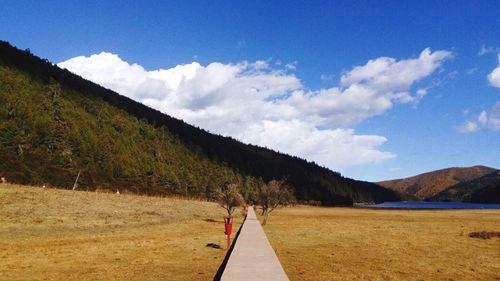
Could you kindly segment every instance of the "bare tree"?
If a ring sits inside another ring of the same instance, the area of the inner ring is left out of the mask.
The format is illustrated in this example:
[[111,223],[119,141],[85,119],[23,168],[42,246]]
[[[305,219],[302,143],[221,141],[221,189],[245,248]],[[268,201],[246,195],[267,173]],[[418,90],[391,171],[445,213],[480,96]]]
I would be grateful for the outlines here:
[[221,207],[223,207],[227,212],[229,217],[232,215],[235,209],[243,204],[244,200],[242,196],[238,190],[236,184],[227,184],[221,188],[216,197]]
[[285,206],[294,202],[294,197],[291,189],[286,184],[285,180],[272,180],[266,184],[262,186],[259,195],[259,202],[262,207],[262,214],[264,218],[262,223],[264,226],[267,222],[270,213],[277,208],[281,206]]

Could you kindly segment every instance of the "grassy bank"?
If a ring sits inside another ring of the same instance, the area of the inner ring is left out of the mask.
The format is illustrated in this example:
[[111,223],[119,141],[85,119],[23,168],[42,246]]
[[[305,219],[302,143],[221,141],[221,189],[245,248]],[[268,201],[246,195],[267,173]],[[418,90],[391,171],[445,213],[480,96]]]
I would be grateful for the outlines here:
[[265,230],[271,243],[291,280],[483,280],[500,280],[500,238],[485,239],[472,238],[467,235],[474,231],[500,231],[500,210],[472,210],[420,211],[394,210],[378,210],[343,208],[297,207],[278,210],[273,213]]
[[[213,203],[178,199],[77,191],[72,191],[4,184],[0,184],[0,274],[2,280],[211,280],[224,257],[226,250],[207,247],[208,243],[218,244],[225,248],[222,218],[224,210]],[[239,227],[242,219],[238,213],[235,228]]]

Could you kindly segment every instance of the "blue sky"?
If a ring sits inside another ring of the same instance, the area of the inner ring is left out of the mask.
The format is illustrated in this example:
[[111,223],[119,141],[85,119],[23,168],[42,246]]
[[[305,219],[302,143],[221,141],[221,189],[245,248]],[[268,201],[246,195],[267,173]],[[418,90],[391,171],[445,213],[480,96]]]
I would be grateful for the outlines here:
[[[494,1],[291,1],[184,1],[176,2],[154,1],[3,1],[0,16],[0,38],[49,60],[116,91],[209,130],[306,158],[358,179],[375,180],[403,177],[450,166],[486,165],[500,168],[500,106],[494,107],[500,99],[500,78],[491,74],[499,66],[500,40],[500,1]],[[387,84],[379,85],[384,77],[391,78]],[[348,99],[351,90],[354,101]],[[427,47],[430,55],[424,56]]]

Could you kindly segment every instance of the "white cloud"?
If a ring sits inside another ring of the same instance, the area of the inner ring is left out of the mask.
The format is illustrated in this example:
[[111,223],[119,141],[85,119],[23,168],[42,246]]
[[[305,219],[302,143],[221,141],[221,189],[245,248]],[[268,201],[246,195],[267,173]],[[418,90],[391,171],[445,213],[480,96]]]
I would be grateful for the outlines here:
[[285,65],[286,68],[290,70],[296,70],[296,69],[298,62],[296,61],[289,63]]
[[475,121],[466,121],[460,126],[456,129],[461,133],[470,133],[477,132],[479,129],[479,127]]
[[492,53],[499,53],[500,51],[500,47],[485,46],[484,44],[483,44],[480,49],[478,53],[479,57],[480,56]]
[[451,53],[447,51],[440,51],[432,52],[428,48],[423,50],[418,58],[397,61],[393,58],[383,57],[373,60],[368,61],[366,65],[362,66],[358,66],[342,76],[341,81],[342,86],[348,87],[354,84],[360,84],[376,88],[382,90],[395,92],[400,91],[406,91],[413,83],[426,77],[440,66],[443,60],[451,57]]
[[458,126],[458,131],[462,133],[471,133],[476,132],[480,130],[500,131],[500,101],[498,101],[490,110],[489,112],[483,110],[477,117],[472,120],[467,121],[459,127]]
[[337,170],[347,165],[354,165],[378,162],[396,157],[393,153],[380,151],[375,148],[386,142],[386,138],[380,136],[370,135],[356,135],[352,129],[335,129],[319,130],[311,123],[295,119],[291,120],[265,121],[261,124],[251,125],[242,135],[243,139],[250,143],[253,143],[275,148],[293,155],[299,155],[331,168]]
[[427,89],[418,89],[416,92],[416,97],[419,99],[423,98],[426,94],[427,96],[428,91],[427,93]]
[[373,135],[356,135],[352,127],[370,117],[382,114],[397,104],[416,103],[428,92],[423,88],[411,93],[412,85],[429,76],[451,56],[451,52],[424,49],[418,58],[400,60],[384,57],[371,60],[365,65],[355,67],[341,76],[341,86],[315,90],[307,90],[296,76],[286,71],[290,66],[271,65],[271,60],[232,64],[212,63],[204,67],[196,62],[158,70],[148,71],[139,65],[127,63],[114,54],[104,52],[88,57],[76,57],[60,63],[58,65],[106,87],[163,112],[216,133],[233,137],[247,143],[252,143],[302,157],[334,169],[341,169],[346,166],[378,162],[395,157],[393,153],[381,151],[377,148],[387,141],[385,137]]
[[423,89],[414,94],[410,94],[410,88],[416,82],[430,75],[447,59],[451,57],[451,53],[446,51],[432,52],[428,49],[424,49],[418,58],[398,61],[392,58],[383,57],[373,60],[362,66],[355,67],[350,71],[343,74],[340,80],[342,86],[314,91],[308,91],[300,90],[296,91],[286,100],[280,104],[288,104],[302,114],[306,113],[309,120],[322,126],[345,127],[350,127],[359,123],[367,118],[382,114],[398,103],[417,103],[427,93]]
[[469,75],[471,75],[477,72],[478,70],[478,68],[476,67],[471,68],[467,69],[466,73]]
[[[471,120],[466,121],[462,125],[457,128],[459,132],[464,133],[471,133],[476,132],[480,130],[500,131],[500,101],[497,101],[495,105],[488,111],[483,110],[478,116]],[[499,65],[487,76],[487,78],[491,86],[500,88],[500,53],[498,56]]]
[[500,53],[498,56],[499,66],[496,67],[487,77],[488,80],[491,86],[498,87],[500,88]]
[[336,77],[332,74],[321,74],[320,76],[320,80],[324,82],[333,80],[334,77]]

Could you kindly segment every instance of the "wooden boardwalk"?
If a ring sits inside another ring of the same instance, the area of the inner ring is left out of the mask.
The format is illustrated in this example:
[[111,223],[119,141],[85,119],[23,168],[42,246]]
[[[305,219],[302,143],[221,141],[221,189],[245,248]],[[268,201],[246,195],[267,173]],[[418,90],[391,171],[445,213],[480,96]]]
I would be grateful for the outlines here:
[[267,238],[255,214],[253,208],[249,208],[247,216],[230,257],[221,278],[222,281],[235,281],[258,280],[269,280],[276,281],[289,280]]

